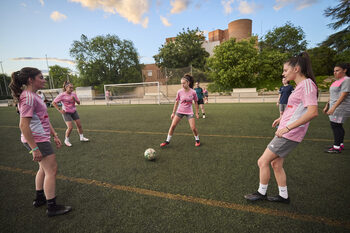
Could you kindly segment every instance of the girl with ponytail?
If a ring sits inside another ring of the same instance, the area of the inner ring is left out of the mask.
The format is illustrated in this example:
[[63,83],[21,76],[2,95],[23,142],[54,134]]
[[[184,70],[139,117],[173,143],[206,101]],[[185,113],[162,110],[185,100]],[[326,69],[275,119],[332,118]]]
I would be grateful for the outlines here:
[[343,124],[350,115],[350,94],[349,96],[350,88],[350,63],[344,63],[342,64],[337,64],[334,68],[334,76],[336,81],[331,84],[330,89],[330,98],[323,110],[325,114],[329,115],[330,123],[333,132],[334,138],[334,144],[326,149],[325,152],[330,153],[340,153],[344,148],[344,141],[345,131],[343,127]]
[[64,214],[71,210],[70,206],[57,205],[55,193],[56,185],[56,180],[57,164],[56,159],[50,140],[52,134],[57,148],[61,148],[61,142],[57,134],[51,125],[49,119],[46,106],[36,91],[43,88],[46,82],[40,70],[30,67],[26,67],[18,71],[13,73],[11,77],[12,79],[9,86],[11,90],[13,97],[18,104],[18,107],[20,115],[20,122],[19,126],[21,131],[21,141],[33,157],[33,161],[39,162],[39,169],[35,177],[36,198],[33,202],[34,207],[39,207],[45,205],[47,202],[47,216],[54,216]]
[[198,98],[196,92],[192,89],[194,84],[194,80],[192,76],[186,73],[181,80],[182,89],[178,90],[177,94],[176,99],[171,117],[172,122],[168,132],[167,138],[164,142],[160,144],[160,147],[164,147],[169,144],[172,136],[177,125],[181,120],[185,116],[188,120],[191,129],[194,135],[195,139],[195,145],[196,147],[200,146],[200,142],[198,132],[195,126],[195,121],[192,106],[193,100],[195,104],[196,114],[196,118],[199,119],[198,108]]
[[[73,121],[74,121],[79,133],[81,143],[82,142],[88,142],[89,140],[90,139],[84,137],[82,125],[77,111],[76,110],[75,104],[76,104],[80,105],[80,101],[76,94],[76,93],[73,92],[74,90],[73,84],[68,81],[65,81],[63,85],[63,92],[61,93],[55,98],[53,102],[53,106],[61,113],[64,120],[67,126],[67,129],[65,135],[65,140],[64,142],[66,146],[71,147],[72,145],[70,142],[69,137],[73,129]],[[58,105],[59,102],[63,103],[62,104],[62,110]]]
[[[257,192],[243,196],[249,201],[266,200],[273,202],[290,203],[290,199],[287,192],[286,175],[283,167],[284,159],[303,139],[307,131],[310,121],[314,118],[318,116],[317,98],[318,92],[317,87],[311,66],[311,62],[307,53],[304,52],[298,56],[290,58],[283,66],[283,76],[287,82],[293,80],[297,85],[295,89],[289,97],[287,107],[282,116],[273,122],[272,127],[279,125],[274,137],[258,161],[260,183]],[[268,184],[270,177],[270,164],[272,166],[279,189],[279,195],[275,196],[266,196]]]

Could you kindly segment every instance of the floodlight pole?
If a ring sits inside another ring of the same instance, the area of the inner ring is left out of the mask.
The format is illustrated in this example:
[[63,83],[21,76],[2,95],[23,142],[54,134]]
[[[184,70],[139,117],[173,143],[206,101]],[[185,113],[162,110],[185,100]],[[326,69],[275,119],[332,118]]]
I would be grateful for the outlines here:
[[3,68],[2,61],[0,61],[2,71],[4,82],[6,92],[7,96],[9,95],[7,87],[7,84],[5,74]]

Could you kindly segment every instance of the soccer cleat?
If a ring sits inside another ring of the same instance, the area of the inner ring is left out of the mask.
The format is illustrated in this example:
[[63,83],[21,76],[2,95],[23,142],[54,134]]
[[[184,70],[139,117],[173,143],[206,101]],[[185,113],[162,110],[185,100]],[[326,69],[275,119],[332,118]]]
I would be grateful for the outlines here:
[[200,141],[198,140],[196,140],[195,145],[197,147],[201,146],[200,145]]
[[46,202],[46,198],[38,198],[34,200],[33,201],[33,206],[35,207],[39,207],[45,205],[47,201]]
[[279,195],[275,196],[269,196],[268,195],[267,200],[273,202],[278,202],[288,204],[290,203],[290,198],[288,197],[287,199],[282,197]]
[[343,150],[344,150],[344,145],[340,145],[340,149]]
[[161,142],[160,147],[164,147],[168,145],[170,142],[166,141],[162,143]]
[[70,140],[65,139],[64,143],[65,143],[66,146],[71,147],[73,145],[68,141]]
[[53,206],[55,207],[49,208],[48,208],[46,212],[48,217],[54,217],[52,216],[62,215],[67,213],[71,211],[72,209],[72,207],[70,206],[58,205]]
[[337,149],[333,147],[332,147],[327,150],[324,151],[327,153],[341,153],[341,149],[339,149],[341,148]]
[[267,196],[266,194],[264,195],[263,195],[257,191],[257,192],[250,194],[245,195],[244,198],[250,201],[266,200]]
[[79,139],[81,140],[79,141],[84,142],[88,142],[90,140],[87,138],[83,137]]

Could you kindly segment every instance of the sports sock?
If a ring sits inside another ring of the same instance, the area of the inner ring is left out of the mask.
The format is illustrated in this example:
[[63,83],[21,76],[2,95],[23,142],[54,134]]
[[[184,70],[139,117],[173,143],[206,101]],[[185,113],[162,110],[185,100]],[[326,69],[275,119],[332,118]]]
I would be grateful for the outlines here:
[[268,184],[264,185],[264,184],[259,183],[259,187],[258,192],[263,195],[266,195],[267,190],[268,186]]
[[287,199],[288,197],[288,195],[287,186],[284,187],[278,186],[279,190],[279,195],[284,198]]
[[78,134],[80,135],[80,139],[82,139],[84,137],[83,134]]
[[56,197],[53,198],[48,200],[47,199],[47,204],[49,209],[52,208],[54,208],[56,205]]
[[44,190],[36,190],[36,199],[45,199]]
[[172,135],[167,135],[167,137],[166,141],[169,142],[170,142],[170,141],[172,137]]
[[199,141],[199,135],[195,136],[194,136],[196,141]]
[[69,141],[69,137],[67,137],[66,136],[65,141]]

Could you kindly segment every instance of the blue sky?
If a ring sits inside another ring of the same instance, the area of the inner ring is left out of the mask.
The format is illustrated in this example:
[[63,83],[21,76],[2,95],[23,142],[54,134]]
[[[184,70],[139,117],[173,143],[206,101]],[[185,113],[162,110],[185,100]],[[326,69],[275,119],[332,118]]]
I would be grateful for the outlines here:
[[0,4],[0,20],[1,24],[0,35],[0,58],[5,73],[9,74],[26,66],[32,66],[43,70],[47,70],[45,57],[47,54],[49,66],[57,64],[75,70],[75,66],[70,60],[69,50],[74,40],[80,40],[80,35],[84,34],[90,38],[100,35],[115,34],[121,38],[133,41],[142,63],[154,63],[152,56],[156,54],[160,46],[165,42],[165,38],[174,36],[184,28],[193,29],[197,27],[206,33],[218,29],[226,29],[229,22],[239,19],[247,18],[253,20],[253,34],[262,36],[275,27],[282,26],[288,21],[292,22],[295,26],[301,26],[305,32],[309,49],[316,46],[334,32],[326,26],[332,20],[323,16],[324,8],[337,5],[338,1],[332,0],[98,0],[2,0]]

